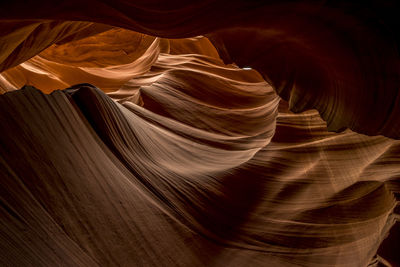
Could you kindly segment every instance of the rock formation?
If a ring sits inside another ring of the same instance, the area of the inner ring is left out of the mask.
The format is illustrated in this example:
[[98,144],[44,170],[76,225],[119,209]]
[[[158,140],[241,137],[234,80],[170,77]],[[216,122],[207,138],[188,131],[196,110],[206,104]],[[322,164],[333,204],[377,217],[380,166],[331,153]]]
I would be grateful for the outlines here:
[[9,266],[399,266],[399,235],[400,156],[400,60],[396,20],[399,9],[395,1],[370,1],[363,3],[332,1],[112,1],[23,2],[18,1],[0,3],[0,100],[1,250],[0,265]]

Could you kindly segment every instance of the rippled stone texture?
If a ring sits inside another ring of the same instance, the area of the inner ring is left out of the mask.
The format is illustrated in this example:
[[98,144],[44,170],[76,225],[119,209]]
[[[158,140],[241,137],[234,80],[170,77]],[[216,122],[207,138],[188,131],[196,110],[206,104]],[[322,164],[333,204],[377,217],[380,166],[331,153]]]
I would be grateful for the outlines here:
[[[398,197],[400,192],[399,89],[399,72],[398,37],[393,34],[395,4],[389,1],[358,4],[345,2],[233,1],[158,1],[128,2],[72,1],[57,5],[43,1],[33,4],[14,2],[0,4],[0,91],[0,133],[1,217],[1,265],[14,266],[339,266],[396,265],[398,241]],[[244,70],[238,67],[250,66],[254,70]]]

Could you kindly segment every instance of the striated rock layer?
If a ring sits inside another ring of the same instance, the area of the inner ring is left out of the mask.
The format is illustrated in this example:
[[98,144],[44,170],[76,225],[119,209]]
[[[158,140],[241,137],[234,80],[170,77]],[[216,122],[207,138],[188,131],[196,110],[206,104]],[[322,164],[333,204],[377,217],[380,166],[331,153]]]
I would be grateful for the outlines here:
[[345,1],[249,1],[245,0],[201,1],[156,0],[148,1],[111,1],[101,0],[79,1],[75,0],[61,3],[50,1],[16,1],[0,3],[0,48],[2,52],[0,60],[0,71],[17,65],[42,51],[51,44],[68,40],[103,31],[102,27],[77,21],[88,21],[117,26],[160,37],[181,38],[207,34],[211,39],[226,62],[235,62],[240,66],[248,65],[258,70],[283,98],[289,102],[292,111],[299,112],[312,108],[317,109],[332,131],[340,131],[346,128],[369,135],[383,135],[398,139],[400,126],[399,90],[400,86],[399,46],[398,27],[398,3],[394,0],[353,2]]
[[346,2],[232,1],[147,1],[132,3],[120,1],[72,1],[56,5],[42,0],[42,4],[13,2],[0,4],[0,107],[1,245],[0,266],[376,266],[398,266],[400,172],[399,69],[398,38],[394,33],[393,11],[396,6],[391,2],[355,4]]

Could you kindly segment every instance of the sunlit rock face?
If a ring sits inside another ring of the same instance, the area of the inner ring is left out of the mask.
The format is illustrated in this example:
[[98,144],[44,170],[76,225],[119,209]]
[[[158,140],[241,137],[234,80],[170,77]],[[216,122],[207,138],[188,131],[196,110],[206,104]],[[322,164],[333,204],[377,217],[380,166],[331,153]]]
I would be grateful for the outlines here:
[[168,1],[73,1],[57,4],[44,1],[40,3],[0,3],[0,101],[1,249],[0,266],[398,266],[399,260],[400,130],[399,38],[395,33],[396,3],[385,1],[354,4],[343,1],[317,3],[276,1]]

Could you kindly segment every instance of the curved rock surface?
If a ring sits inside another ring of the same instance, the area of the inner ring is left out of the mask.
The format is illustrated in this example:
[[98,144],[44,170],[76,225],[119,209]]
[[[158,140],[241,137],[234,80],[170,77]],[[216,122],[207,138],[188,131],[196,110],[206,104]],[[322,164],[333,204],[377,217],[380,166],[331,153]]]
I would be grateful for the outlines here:
[[397,1],[374,1],[360,2],[334,1],[136,1],[132,3],[124,1],[69,1],[61,4],[43,0],[39,3],[21,1],[5,2],[0,6],[1,30],[0,46],[3,50],[0,71],[19,64],[50,45],[77,33],[77,29],[91,26],[64,21],[90,21],[122,27],[156,36],[180,38],[208,34],[226,61],[233,61],[240,65],[247,65],[257,69],[284,99],[288,100],[293,111],[299,112],[312,108],[317,109],[328,124],[329,130],[340,131],[347,128],[369,135],[383,135],[399,139],[400,122],[399,91],[400,86],[399,45],[397,18],[399,7]]
[[42,0],[41,4],[13,2],[0,4],[0,113],[1,236],[1,265],[8,266],[367,266],[397,266],[399,259],[395,252],[399,238],[400,153],[399,44],[394,17],[397,5],[390,1],[356,4],[343,1],[312,2],[270,1],[147,1],[131,3],[120,1],[71,1],[58,5]]

